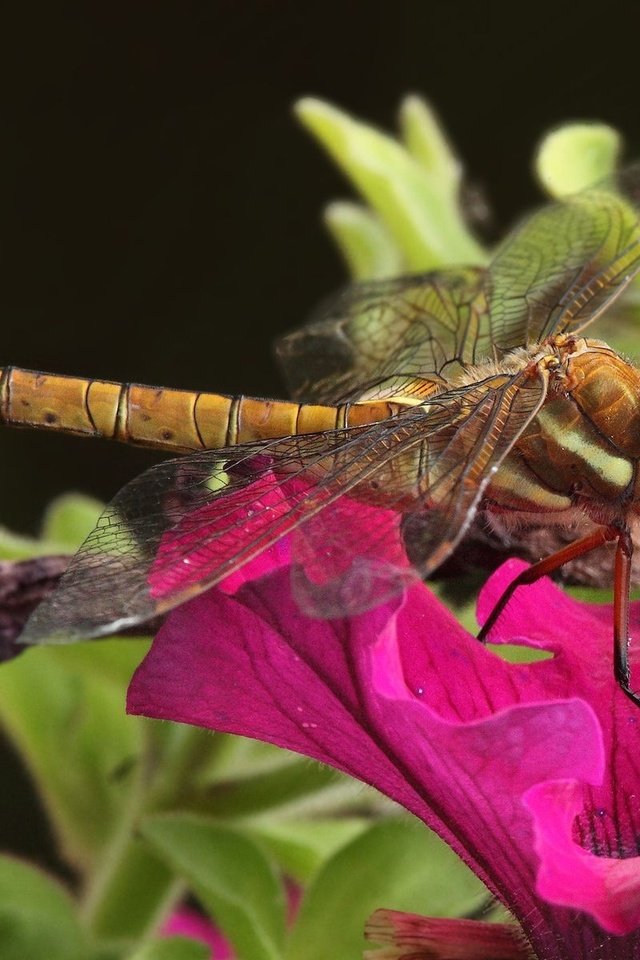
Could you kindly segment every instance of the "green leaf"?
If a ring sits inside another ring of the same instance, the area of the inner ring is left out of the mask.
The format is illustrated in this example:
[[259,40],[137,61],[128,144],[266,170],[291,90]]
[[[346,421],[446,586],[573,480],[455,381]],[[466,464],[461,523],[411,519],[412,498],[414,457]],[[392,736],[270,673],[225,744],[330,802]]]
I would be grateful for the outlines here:
[[168,736],[173,728],[126,716],[124,710],[127,681],[149,644],[132,641],[108,641],[71,646],[30,649],[0,672],[0,721],[19,749],[32,774],[55,831],[62,852],[70,862],[88,874],[83,901],[83,919],[99,936],[135,937],[153,925],[160,904],[164,904],[174,879],[163,862],[153,855],[148,846],[132,835],[148,798],[147,769],[142,759],[153,740],[155,763],[161,763],[164,734]]
[[3,960],[77,960],[86,960],[89,950],[85,935],[76,917],[71,899],[59,884],[42,872],[20,861],[4,856],[0,860],[0,955]]
[[204,771],[205,781],[212,783],[224,783],[234,779],[250,778],[276,772],[300,761],[299,755],[260,741],[236,735],[215,734],[215,739],[221,746],[216,755],[211,769]]
[[[136,760],[142,749],[144,721],[124,715],[125,683],[114,677],[116,656],[113,644],[92,644],[85,646],[31,649],[15,660],[5,664],[0,672],[0,722],[15,744],[34,778],[65,855],[79,867],[90,865],[119,826],[123,805],[128,803]],[[91,647],[92,673],[77,670],[77,659],[89,656],[85,647]],[[125,660],[133,656],[124,643]]]
[[33,557],[65,552],[58,543],[52,543],[16,534],[4,527],[0,527],[0,560],[9,560],[16,561],[28,559]]
[[233,776],[234,771],[230,771],[231,775],[193,795],[185,800],[191,810],[202,812],[214,812],[217,817],[237,817],[257,814],[265,810],[291,804],[318,793],[326,787],[330,787],[337,781],[337,775],[331,768],[317,764],[311,764],[306,758],[292,757],[286,765],[279,764],[276,768],[252,776],[245,771],[238,770],[237,776]]
[[432,173],[398,141],[370,126],[360,122],[331,105],[314,98],[305,98],[297,102],[296,113],[303,124],[323,145],[378,215],[397,245],[409,270],[425,270],[452,263],[484,263],[488,257],[468,231],[456,200],[452,200],[451,191],[441,182],[439,173]]
[[18,535],[0,526],[0,559],[19,560],[49,554],[72,553],[79,547],[94,526],[103,508],[101,503],[91,498],[78,494],[66,494],[52,501],[45,514],[40,538],[34,538]]
[[271,818],[248,826],[248,830],[260,840],[262,844],[272,852],[284,873],[302,884],[306,884],[314,873],[341,848],[365,831],[370,825],[370,818],[340,817],[335,819],[315,819],[288,821],[276,821]]
[[399,116],[401,136],[409,152],[437,181],[450,196],[453,202],[457,202],[462,176],[463,168],[434,112],[426,101],[417,95],[409,95],[402,100]]
[[553,197],[559,197],[579,191],[598,182],[613,172],[618,162],[622,147],[622,138],[614,128],[600,123],[571,123],[563,126],[547,134],[538,147],[535,162],[535,172],[543,188]]
[[69,493],[54,499],[47,508],[42,525],[42,539],[57,543],[71,551],[75,551],[82,543],[95,526],[103,508],[102,503],[90,497],[75,493]]
[[[360,815],[378,814],[383,806],[386,813],[390,805],[375,790],[367,790],[351,779],[326,766],[314,763],[294,753],[242,737],[217,734],[207,737],[208,757],[203,757],[199,749],[198,768],[194,773],[195,763],[186,756],[170,760],[170,767],[165,778],[165,765],[160,773],[161,779],[175,781],[180,769],[186,771],[179,780],[183,787],[179,794],[179,806],[181,810],[209,816],[213,813],[217,819],[262,818],[268,813],[271,818],[291,820],[317,816],[332,817],[350,815],[354,810]],[[156,725],[166,738],[167,731],[180,729],[167,725]],[[163,757],[170,759],[170,752],[163,741]]]
[[114,941],[98,941],[93,947],[90,953],[88,960],[128,960],[131,951],[134,947],[129,943],[125,944],[120,940]]
[[403,272],[404,266],[402,258],[388,231],[377,216],[366,208],[358,204],[342,201],[337,201],[327,206],[324,212],[324,222],[345,260],[351,276],[353,280],[369,280],[395,276]]
[[403,818],[380,822],[341,850],[326,865],[307,892],[284,955],[290,960],[351,960],[362,955],[364,922],[374,909],[383,907],[438,916],[460,916],[479,907],[488,895],[485,887],[457,857],[437,837],[418,821]]
[[280,948],[284,938],[285,908],[283,891],[269,861],[257,844],[241,832],[205,819],[176,814],[150,818],[142,823],[142,835],[175,872],[185,880],[191,890],[241,956],[257,960],[278,960],[281,956]]
[[134,638],[128,637],[124,639],[102,639],[98,642],[92,641],[73,644],[47,647],[51,652],[52,659],[62,668],[69,673],[87,680],[100,680],[110,687],[125,692],[133,673],[148,651],[152,640],[148,638]]
[[172,903],[175,896],[175,879],[167,865],[137,836],[131,836],[132,826],[124,817],[122,838],[117,835],[105,850],[101,861],[92,869],[85,887],[82,908],[83,919],[94,935],[102,938],[135,940],[156,928],[159,916],[163,916],[168,904]]
[[144,944],[127,957],[127,960],[209,960],[211,952],[208,947],[194,940],[181,937],[170,937]]

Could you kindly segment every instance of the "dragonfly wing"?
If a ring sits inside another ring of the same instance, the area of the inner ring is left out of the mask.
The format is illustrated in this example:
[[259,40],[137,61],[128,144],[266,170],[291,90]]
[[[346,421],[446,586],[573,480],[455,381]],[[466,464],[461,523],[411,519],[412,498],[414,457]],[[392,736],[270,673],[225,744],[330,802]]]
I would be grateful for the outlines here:
[[596,186],[546,206],[526,220],[521,227],[510,234],[495,256],[486,274],[492,338],[498,350],[504,352],[535,342],[555,333],[580,331],[620,295],[640,268],[640,166],[634,166]]
[[488,268],[457,268],[355,285],[327,304],[309,324],[282,339],[276,348],[294,397],[324,403],[389,395],[389,383],[401,395],[406,384],[418,378],[436,390],[442,390],[471,365],[543,339],[555,333],[582,330],[622,293],[640,267],[640,166],[632,166],[592,188],[543,207],[509,235]]
[[369,394],[391,379],[428,378],[441,389],[463,369],[490,354],[489,324],[483,295],[484,271],[479,268],[455,268],[446,270],[354,285],[324,306],[309,324],[282,339],[276,348],[294,397],[317,402],[336,402]]
[[[357,614],[382,602],[416,580],[429,575],[452,553],[474,518],[487,485],[509,451],[543,404],[547,389],[547,375],[544,370],[534,377],[527,373],[492,377],[487,381],[440,395],[422,415],[421,431],[424,447],[414,482],[415,494],[412,510],[403,509],[401,492],[407,490],[407,482],[397,483],[398,497],[396,504],[387,494],[385,507],[360,506],[355,514],[347,496],[297,529],[294,540],[294,589],[301,607],[312,616],[329,617]],[[399,473],[407,468],[400,452],[388,465]]]
[[354,501],[345,495],[333,503],[330,509],[315,516],[295,530],[292,539],[292,582],[294,594],[300,607],[311,617],[332,618],[358,614],[386,601],[420,579],[419,572],[408,559],[401,530],[402,514],[397,510],[361,503],[354,509]]
[[429,576],[450,556],[472,522],[487,486],[516,441],[540,409],[547,395],[548,373],[542,369],[534,378],[525,373],[509,378],[495,396],[482,399],[467,419],[463,429],[459,429],[452,437],[436,436],[432,444],[434,465],[429,479],[429,495],[436,509],[407,512],[403,518],[402,533],[409,560],[425,576]]
[[293,551],[298,587],[304,608],[313,615],[338,616],[372,607],[413,577],[399,532],[402,513],[446,510],[450,518],[440,529],[441,543],[432,538],[431,547],[442,560],[464,532],[491,474],[539,407],[545,393],[540,379],[524,374],[494,376],[438,396],[434,402],[405,410],[401,415],[367,426],[256,443],[201,453],[159,464],[126,486],[109,506],[64,575],[58,591],[38,609],[26,627],[24,642],[61,642],[111,633],[147,620],[191,598],[236,571],[299,527],[301,532]]
[[70,565],[56,592],[35,611],[21,639],[26,643],[61,642],[108,634],[141,623],[183,602],[235,572],[357,484],[362,484],[397,447],[417,442],[417,431],[386,421],[367,428],[356,428],[248,444],[195,454],[156,465],[124,487],[108,507]]

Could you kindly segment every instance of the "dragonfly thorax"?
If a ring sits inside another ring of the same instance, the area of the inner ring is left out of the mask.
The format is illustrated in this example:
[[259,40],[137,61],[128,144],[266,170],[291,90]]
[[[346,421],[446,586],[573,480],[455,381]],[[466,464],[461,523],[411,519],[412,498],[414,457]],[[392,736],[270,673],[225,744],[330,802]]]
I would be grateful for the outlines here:
[[638,480],[638,462],[640,458],[640,371],[625,361],[603,342],[581,339],[551,341],[535,360],[549,372],[549,388],[547,398],[538,413],[517,441],[488,488],[487,505],[490,510],[523,514],[560,514],[577,507],[599,522],[615,522],[638,510],[640,487]]

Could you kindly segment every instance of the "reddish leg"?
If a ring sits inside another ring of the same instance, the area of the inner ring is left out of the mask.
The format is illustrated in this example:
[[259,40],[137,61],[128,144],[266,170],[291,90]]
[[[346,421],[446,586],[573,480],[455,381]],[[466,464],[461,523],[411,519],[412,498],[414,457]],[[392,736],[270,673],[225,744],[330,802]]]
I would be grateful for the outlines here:
[[569,561],[581,556],[608,542],[617,541],[616,548],[614,586],[614,676],[620,688],[635,704],[640,705],[640,696],[630,689],[630,672],[628,660],[629,634],[629,595],[633,544],[628,530],[623,528],[607,527],[600,528],[526,569],[510,583],[494,607],[478,635],[478,639],[483,642],[519,586],[532,583],[557,569]]
[[628,530],[620,530],[616,549],[614,583],[614,671],[617,682],[624,693],[636,704],[640,706],[640,696],[630,688],[630,669],[628,659],[629,637],[629,600],[631,569],[631,562],[633,551],[633,544]]
[[610,527],[599,528],[592,533],[574,542],[541,560],[521,572],[507,587],[497,602],[479,633],[478,638],[481,642],[485,642],[486,636],[495,624],[518,587],[532,583],[554,571],[569,561],[581,556],[606,543],[619,539],[619,530]]

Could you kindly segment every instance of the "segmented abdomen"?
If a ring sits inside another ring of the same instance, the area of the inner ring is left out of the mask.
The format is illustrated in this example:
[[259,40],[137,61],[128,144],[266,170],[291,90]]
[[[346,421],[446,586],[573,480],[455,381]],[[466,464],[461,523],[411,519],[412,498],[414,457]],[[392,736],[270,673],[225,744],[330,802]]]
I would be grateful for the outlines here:
[[11,425],[56,430],[83,436],[101,437],[178,452],[218,448],[256,440],[325,431],[345,426],[370,423],[390,416],[394,411],[391,405],[382,401],[354,405],[348,404],[333,406],[295,403],[164,388],[42,373],[15,367],[0,368],[0,421]]

